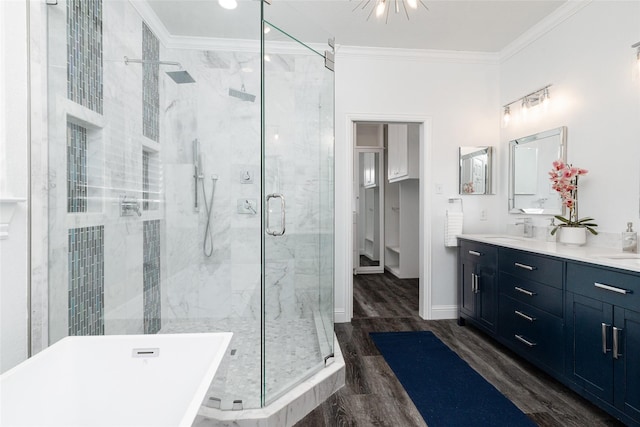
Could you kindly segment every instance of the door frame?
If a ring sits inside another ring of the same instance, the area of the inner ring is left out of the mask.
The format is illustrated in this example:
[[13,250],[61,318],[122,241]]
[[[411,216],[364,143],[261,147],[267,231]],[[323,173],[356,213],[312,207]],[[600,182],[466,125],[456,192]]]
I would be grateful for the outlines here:
[[[354,168],[355,126],[357,122],[406,123],[416,123],[420,125],[420,143],[419,192],[420,196],[419,207],[419,233],[420,237],[419,252],[419,316],[427,320],[432,318],[432,288],[431,265],[431,209],[431,192],[427,190],[432,186],[431,168],[432,120],[430,116],[407,114],[370,113],[348,113],[346,117],[346,129],[347,175],[353,181]],[[354,198],[353,185],[349,185],[348,207],[343,213],[345,222],[348,226],[342,242],[348,253],[344,271],[345,283],[345,307],[346,321],[350,322],[353,317],[353,232],[354,234],[352,217],[354,209],[353,202]]]

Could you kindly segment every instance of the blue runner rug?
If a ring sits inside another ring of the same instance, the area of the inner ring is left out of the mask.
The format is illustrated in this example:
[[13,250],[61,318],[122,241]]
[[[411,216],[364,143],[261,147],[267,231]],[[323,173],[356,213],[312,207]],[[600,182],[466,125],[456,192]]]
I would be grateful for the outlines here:
[[405,389],[429,427],[456,426],[501,426],[535,426],[536,424],[531,420],[493,386],[429,331],[416,332],[386,332],[369,334],[382,355]]

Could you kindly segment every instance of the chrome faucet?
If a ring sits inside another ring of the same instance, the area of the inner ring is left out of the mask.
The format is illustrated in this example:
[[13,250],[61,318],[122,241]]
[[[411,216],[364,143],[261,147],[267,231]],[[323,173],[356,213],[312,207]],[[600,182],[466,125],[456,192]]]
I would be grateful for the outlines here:
[[515,225],[523,225],[523,236],[526,237],[533,237],[534,231],[533,223],[532,222],[532,218],[526,217],[524,219],[523,217],[521,222],[516,222]]

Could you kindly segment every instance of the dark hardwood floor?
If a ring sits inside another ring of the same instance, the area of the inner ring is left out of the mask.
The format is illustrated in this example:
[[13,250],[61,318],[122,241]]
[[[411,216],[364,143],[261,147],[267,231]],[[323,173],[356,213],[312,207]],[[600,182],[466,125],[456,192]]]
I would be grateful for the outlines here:
[[372,275],[359,275],[354,277],[354,318],[350,324],[336,324],[335,329],[346,363],[346,385],[299,422],[296,427],[388,426],[393,427],[425,426],[425,423],[409,397],[368,336],[368,332],[430,330],[541,427],[623,426],[623,425],[532,365],[470,326],[460,327],[454,320],[424,321],[418,315],[418,279],[400,280],[388,273]]

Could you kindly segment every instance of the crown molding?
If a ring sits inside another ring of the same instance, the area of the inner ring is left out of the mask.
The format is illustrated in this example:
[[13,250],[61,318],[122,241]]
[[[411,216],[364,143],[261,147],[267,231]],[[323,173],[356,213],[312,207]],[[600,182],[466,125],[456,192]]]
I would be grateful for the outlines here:
[[499,53],[499,61],[502,63],[518,53],[556,27],[574,15],[592,2],[592,0],[569,0],[554,11],[549,15],[532,27],[526,31],[519,37],[504,48]]
[[161,44],[166,45],[171,36],[167,29],[149,5],[146,0],[128,0],[132,7],[136,10],[143,20],[159,40]]
[[379,60],[400,59],[421,61],[459,63],[494,64],[499,64],[499,54],[491,52],[479,52],[461,51],[418,49],[382,48],[375,47],[349,46],[338,45],[336,50],[336,54],[341,56],[356,57]]

